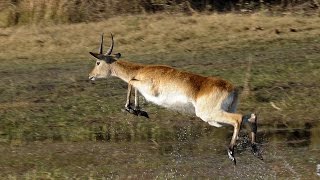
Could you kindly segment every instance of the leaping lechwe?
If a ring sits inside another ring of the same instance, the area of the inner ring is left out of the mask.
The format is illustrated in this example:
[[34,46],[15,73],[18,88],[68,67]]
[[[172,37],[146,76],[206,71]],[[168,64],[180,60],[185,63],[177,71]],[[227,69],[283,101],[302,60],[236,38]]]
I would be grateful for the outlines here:
[[[207,77],[179,70],[172,67],[161,65],[149,65],[133,63],[123,60],[119,60],[121,54],[112,54],[114,43],[113,36],[111,33],[111,45],[107,52],[103,54],[103,35],[102,33],[99,53],[89,52],[97,60],[94,68],[89,75],[89,80],[94,80],[98,78],[106,78],[110,76],[114,76],[119,78],[128,83],[127,102],[126,100],[125,108],[127,111],[136,115],[142,115],[147,116],[146,112],[140,110],[139,106],[138,97],[139,93],[143,95],[147,101],[150,101],[158,105],[166,107],[170,109],[182,108],[187,109],[204,121],[215,127],[220,127],[223,125],[232,125],[234,128],[233,135],[227,151],[230,159],[236,164],[236,160],[234,154],[234,147],[242,124],[245,123],[249,124],[250,128],[252,152],[256,156],[262,158],[257,148],[256,140],[257,126],[257,117],[255,113],[244,115],[236,113],[236,109],[238,98],[238,90],[229,82],[217,77]],[[132,87],[135,91],[135,98],[134,107],[132,107],[130,102]]]

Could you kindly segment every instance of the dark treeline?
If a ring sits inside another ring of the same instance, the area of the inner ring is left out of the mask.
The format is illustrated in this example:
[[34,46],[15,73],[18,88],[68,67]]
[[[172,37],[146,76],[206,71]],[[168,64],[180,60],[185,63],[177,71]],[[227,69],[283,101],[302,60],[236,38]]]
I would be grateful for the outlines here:
[[[199,11],[214,11],[221,12],[238,11],[242,10],[248,12],[257,10],[261,10],[261,8],[269,8],[271,9],[275,7],[278,9],[285,10],[307,3],[310,7],[314,5],[314,8],[318,8],[319,4],[319,0],[157,0],[146,0],[144,4],[146,9],[153,12],[157,11],[161,11],[167,9],[164,7],[168,6],[185,5],[190,7],[194,10]],[[187,10],[189,9],[184,9]]]
[[197,12],[234,12],[249,13],[262,10],[271,11],[307,11],[318,10],[319,6],[320,0],[0,0],[0,27],[3,27],[20,24],[41,23],[69,23],[95,21],[105,19],[119,15],[128,14],[154,13],[161,12],[182,13],[191,14]]

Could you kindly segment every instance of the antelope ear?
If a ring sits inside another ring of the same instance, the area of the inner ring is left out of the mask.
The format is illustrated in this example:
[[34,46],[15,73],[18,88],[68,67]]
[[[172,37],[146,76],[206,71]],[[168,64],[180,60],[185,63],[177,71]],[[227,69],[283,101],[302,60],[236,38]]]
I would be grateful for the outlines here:
[[115,58],[119,59],[121,57],[121,53],[114,54],[115,56]]
[[96,58],[96,59],[103,60],[105,59],[104,55],[102,54],[97,53],[89,52],[92,56]]

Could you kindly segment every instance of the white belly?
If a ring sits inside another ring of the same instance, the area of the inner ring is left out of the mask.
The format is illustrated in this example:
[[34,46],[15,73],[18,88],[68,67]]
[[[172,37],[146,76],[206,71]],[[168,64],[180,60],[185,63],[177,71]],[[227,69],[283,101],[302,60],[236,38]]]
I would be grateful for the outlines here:
[[171,93],[161,94],[161,93],[156,96],[153,95],[146,92],[142,90],[142,91],[139,92],[144,96],[146,100],[152,102],[156,104],[170,109],[186,112],[190,113],[194,113],[195,112],[194,107],[190,99],[184,95],[180,93],[175,92]]

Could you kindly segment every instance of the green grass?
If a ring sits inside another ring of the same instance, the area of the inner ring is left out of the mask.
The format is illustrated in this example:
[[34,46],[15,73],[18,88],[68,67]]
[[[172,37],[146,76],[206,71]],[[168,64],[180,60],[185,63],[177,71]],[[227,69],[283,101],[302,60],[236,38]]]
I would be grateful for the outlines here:
[[[208,140],[213,139],[214,143],[223,144],[228,143],[232,129],[228,127],[217,130],[195,117],[175,112],[147,103],[141,98],[142,108],[148,112],[151,118],[147,119],[122,112],[125,101],[127,85],[119,79],[112,78],[105,80],[99,80],[93,83],[88,80],[88,74],[94,63],[87,52],[96,49],[100,30],[111,24],[112,20],[95,24],[64,25],[59,27],[28,27],[18,27],[4,30],[0,38],[6,40],[0,46],[4,50],[0,55],[0,144],[2,145],[0,159],[0,177],[5,178],[23,177],[32,179],[41,178],[65,178],[102,177],[101,174],[125,178],[131,176],[124,170],[118,169],[129,160],[128,169],[135,172],[132,177],[140,177],[144,170],[149,169],[150,179],[159,176],[161,180],[170,177],[183,177],[167,169],[163,164],[171,162],[172,154],[167,156],[165,152],[177,152],[182,147],[188,149],[189,145],[196,148],[195,152],[218,153],[217,158],[225,155],[223,147],[212,147],[206,151]],[[122,17],[120,27],[112,27],[116,34],[116,49],[123,54],[123,58],[135,62],[151,64],[163,64],[173,66],[179,69],[209,76],[219,76],[232,82],[243,89],[246,79],[249,83],[249,95],[241,98],[238,108],[241,113],[255,112],[259,114],[259,127],[270,127],[303,128],[307,125],[319,123],[318,111],[320,87],[320,64],[318,19],[311,19],[284,17],[285,19],[254,16],[243,24],[232,28],[231,24],[247,18],[229,15],[213,16],[176,17],[169,20],[163,15],[147,17]],[[287,21],[300,26],[301,32],[286,32],[278,35],[274,34],[274,27],[284,30],[288,28]],[[146,150],[146,157],[139,162],[139,155],[134,155],[134,149],[143,152],[144,145],[151,149]],[[263,31],[244,30],[244,28],[266,23]],[[182,172],[191,176],[198,173],[189,173],[188,168],[193,169],[192,165],[182,163],[185,168],[179,167]],[[118,153],[117,148],[131,149],[128,154],[124,151],[111,157],[105,154],[109,152]],[[249,80],[246,76],[248,64],[251,59],[252,63]],[[166,142],[179,142],[179,146],[166,146]],[[220,168],[228,167],[229,162],[226,157]],[[311,144],[316,144],[316,133],[312,133],[311,139],[315,139]],[[290,171],[285,171],[280,177],[290,176]],[[95,31],[86,38],[82,34],[88,34],[89,30]],[[105,161],[100,161],[96,155],[103,156]],[[200,171],[206,178],[210,173]],[[43,48],[38,40],[45,41]],[[155,170],[161,164],[162,171]],[[249,166],[262,165],[255,162]],[[267,160],[267,164],[278,165]],[[264,177],[274,177],[264,173]],[[106,141],[111,144],[98,144]],[[10,152],[21,153],[16,156]],[[314,23],[305,24],[304,20]],[[199,156],[196,162],[203,160]],[[154,20],[154,24],[146,23]],[[160,159],[155,160],[153,154]],[[100,28],[94,30],[94,25]],[[201,17],[206,21],[200,22]],[[272,156],[271,149],[268,155]],[[275,156],[274,161],[279,162]],[[209,23],[217,23],[217,26]],[[93,151],[89,147],[94,146]]]
[[[94,63],[87,59],[76,57],[77,61],[71,60],[69,62],[36,64],[14,64],[14,68],[10,67],[10,63],[4,65],[0,73],[3,77],[0,90],[1,94],[1,139],[6,142],[12,140],[20,139],[28,141],[52,139],[72,140],[84,140],[91,139],[96,130],[92,127],[91,122],[106,123],[115,122],[125,125],[134,121],[145,121],[121,112],[124,105],[127,85],[120,80],[113,78],[92,83],[87,80],[88,73]],[[151,55],[127,56],[128,59],[133,59],[137,62],[151,63],[151,58],[154,63],[167,64],[185,70],[209,76],[219,76],[228,80],[241,87],[244,83],[245,75],[249,58],[253,59],[250,82],[250,93],[249,97],[242,99],[239,105],[239,110],[244,113],[254,111],[260,113],[260,123],[268,125],[285,124],[292,127],[304,125],[305,123],[318,121],[317,110],[318,103],[316,96],[319,92],[319,56],[317,50],[319,38],[307,39],[298,43],[288,41],[280,46],[276,43],[266,45],[262,44],[255,44],[248,47],[211,52],[207,51],[196,53],[187,52],[159,53]],[[149,112],[152,118],[151,122],[141,123],[147,126],[151,123],[167,124],[168,117],[176,118],[176,112],[172,112],[144,102],[143,108]],[[189,117],[182,116],[177,118],[178,123],[182,119],[188,119]],[[271,102],[282,110],[277,110],[271,106]],[[124,132],[129,131],[125,127]]]

